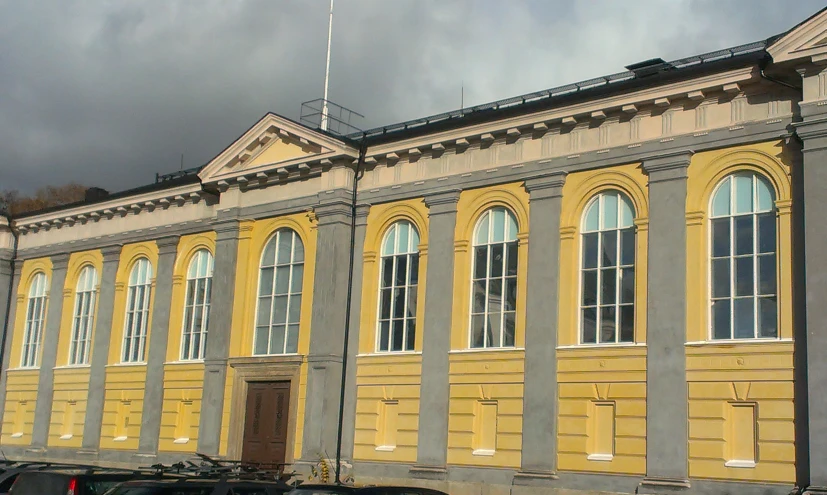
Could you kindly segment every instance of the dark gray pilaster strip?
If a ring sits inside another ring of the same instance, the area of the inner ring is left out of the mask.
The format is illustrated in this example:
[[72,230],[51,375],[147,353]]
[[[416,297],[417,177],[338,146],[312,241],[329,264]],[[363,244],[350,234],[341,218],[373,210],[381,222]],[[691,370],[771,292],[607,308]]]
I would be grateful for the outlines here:
[[446,474],[449,401],[450,392],[449,379],[449,355],[453,300],[454,247],[457,207],[460,194],[459,189],[425,197],[425,202],[429,209],[428,257],[426,271],[425,314],[424,318],[417,463],[411,470],[412,476],[428,478],[444,478]]
[[647,474],[639,489],[640,493],[688,488],[688,411],[685,350],[686,330],[686,253],[686,179],[692,151],[683,151],[667,155],[660,155],[644,160],[643,166],[649,177],[649,230],[651,240],[648,249],[647,342]]
[[307,396],[305,410],[302,460],[317,460],[320,456],[331,458],[335,457],[338,426],[338,411],[341,384],[342,352],[347,294],[351,206],[346,195],[326,195],[320,198],[321,205],[315,209],[318,220],[317,246],[314,283],[312,288],[305,288],[306,293],[313,291],[313,301],[308,370]]
[[529,243],[526,306],[525,361],[521,471],[516,479],[556,479],[557,439],[557,382],[556,352],[558,329],[558,286],[561,206],[562,190],[566,176],[565,172],[557,172],[549,175],[525,180],[525,187],[530,195]]
[[180,236],[171,236],[156,240],[159,255],[155,281],[155,292],[153,296],[153,305],[151,325],[149,331],[149,347],[147,359],[146,381],[141,419],[141,426],[138,451],[143,454],[157,454],[163,406],[164,382],[164,367],[168,341],[174,266]]
[[361,303],[363,272],[363,258],[367,221],[370,205],[359,205],[357,209],[354,262],[350,323],[350,335],[348,345],[348,362],[344,413],[343,418],[342,459],[346,461],[352,461],[354,446],[357,388],[356,390],[356,376],[357,372],[356,359],[358,351],[361,309]]
[[51,416],[54,387],[54,369],[57,358],[57,347],[62,317],[64,289],[69,258],[68,254],[52,256],[52,275],[50,283],[49,298],[47,309],[46,327],[41,342],[42,351],[40,365],[39,379],[31,445],[35,449],[45,448],[47,444]]
[[116,278],[121,249],[121,245],[102,248],[103,262],[102,274],[97,304],[97,311],[91,358],[90,378],[82,443],[82,449],[89,451],[97,451],[100,442],[105,394],[106,367],[108,359],[113,318]]
[[211,300],[208,327],[208,335],[205,352],[205,367],[198,441],[198,452],[210,455],[217,455],[219,451],[225,395],[225,389],[232,317],[236,278],[236,267],[238,255],[239,231],[239,222],[234,220],[215,225],[216,241],[214,267],[211,291]]
[[[10,356],[14,334],[17,303],[17,297],[23,264],[23,260],[16,260],[14,266],[13,277],[11,289],[12,298],[9,310],[9,315],[7,332],[5,336],[5,345],[3,350],[2,369],[2,374],[0,374],[0,415],[5,409],[6,390],[7,378],[7,371],[10,366]],[[20,363],[15,363],[15,367],[19,364]]]

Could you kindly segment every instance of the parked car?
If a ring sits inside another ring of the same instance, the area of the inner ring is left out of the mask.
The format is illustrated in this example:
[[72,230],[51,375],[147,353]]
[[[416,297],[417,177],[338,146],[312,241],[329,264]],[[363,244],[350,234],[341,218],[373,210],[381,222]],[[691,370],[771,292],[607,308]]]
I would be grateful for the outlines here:
[[59,465],[45,465],[41,467],[35,467],[22,470],[17,476],[9,491],[9,495],[102,495],[111,488],[123,482],[131,480],[138,476],[152,476],[127,470],[81,466]]
[[135,480],[122,483],[111,489],[106,495],[281,495],[289,491],[293,488],[282,481],[274,480],[249,480],[223,477],[213,478],[183,477],[185,478],[173,479]]
[[301,484],[286,495],[448,495],[444,492],[426,488],[399,486],[359,486],[344,484],[329,485],[327,484]]
[[28,462],[22,462],[3,460],[0,463],[0,495],[7,495],[18,476],[22,472],[28,470],[33,470],[42,469],[48,466],[48,463]]

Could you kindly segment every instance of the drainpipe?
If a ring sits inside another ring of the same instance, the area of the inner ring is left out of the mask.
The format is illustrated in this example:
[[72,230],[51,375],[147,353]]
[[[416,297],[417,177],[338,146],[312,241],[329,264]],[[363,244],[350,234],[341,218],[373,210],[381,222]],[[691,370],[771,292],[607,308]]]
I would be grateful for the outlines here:
[[343,421],[346,380],[347,374],[349,339],[352,293],[355,250],[355,237],[357,206],[357,191],[358,182],[361,176],[367,148],[367,136],[364,132],[360,145],[358,158],[354,173],[351,202],[350,250],[349,255],[349,266],[344,329],[340,397],[338,415],[338,422],[335,467],[335,484],[341,484],[341,454],[343,430]]
[[14,240],[12,254],[10,262],[10,271],[11,275],[9,279],[8,294],[6,303],[6,308],[2,331],[2,335],[0,338],[0,373],[3,373],[2,366],[5,356],[5,348],[10,322],[11,307],[13,300],[13,296],[12,292],[14,287],[15,267],[15,261],[17,256],[19,236],[12,226],[12,217],[10,213],[6,211],[0,211],[0,216],[3,216],[7,221]]

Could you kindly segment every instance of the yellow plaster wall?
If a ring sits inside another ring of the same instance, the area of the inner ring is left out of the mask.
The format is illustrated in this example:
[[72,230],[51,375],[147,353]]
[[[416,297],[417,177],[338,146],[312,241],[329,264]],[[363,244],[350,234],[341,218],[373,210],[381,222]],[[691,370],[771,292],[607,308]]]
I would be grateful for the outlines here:
[[[165,365],[164,382],[164,394],[159,442],[159,450],[164,451],[195,453],[197,447],[204,374],[204,365],[200,362],[190,362],[188,363],[169,363]],[[188,403],[190,410],[189,414],[183,414],[186,410],[183,406]],[[180,437],[175,433],[183,433]],[[184,437],[189,440],[183,442]]]
[[[101,430],[100,449],[136,450],[138,447],[143,406],[143,400],[146,381],[146,365],[109,365],[107,369],[105,387],[104,409]],[[124,400],[129,402],[128,414],[121,415],[121,404]],[[114,440],[120,436],[127,436],[124,440]]]
[[[54,393],[48,441],[48,446],[62,447],[81,448],[87,403],[90,373],[90,367],[67,367],[55,369],[54,374]],[[67,415],[67,408],[72,413]]]
[[[735,480],[792,483],[795,479],[793,370],[790,212],[791,208],[790,171],[791,157],[780,140],[695,154],[688,170],[687,193],[687,342],[687,376],[689,395],[689,471],[690,477]],[[763,175],[774,186],[776,197],[778,242],[777,246],[778,272],[779,338],[765,341],[710,342],[708,315],[709,279],[708,250],[708,207],[712,191],[722,178],[737,171],[751,171]],[[728,411],[733,404],[753,404],[755,408],[755,467],[727,467],[732,445],[738,441]]]

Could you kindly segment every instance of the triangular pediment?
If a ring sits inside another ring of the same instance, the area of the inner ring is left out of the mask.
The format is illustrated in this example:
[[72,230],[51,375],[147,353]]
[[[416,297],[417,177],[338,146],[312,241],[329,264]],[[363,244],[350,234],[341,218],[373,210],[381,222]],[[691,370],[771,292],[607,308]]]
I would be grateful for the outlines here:
[[768,53],[772,56],[774,63],[780,63],[796,60],[819,61],[827,59],[827,9],[823,9],[774,41],[767,49]]
[[272,174],[299,168],[305,170],[320,164],[329,164],[335,159],[358,156],[358,151],[346,142],[275,114],[269,113],[205,166],[199,174],[203,183],[230,183],[243,177],[246,182],[252,177]]

